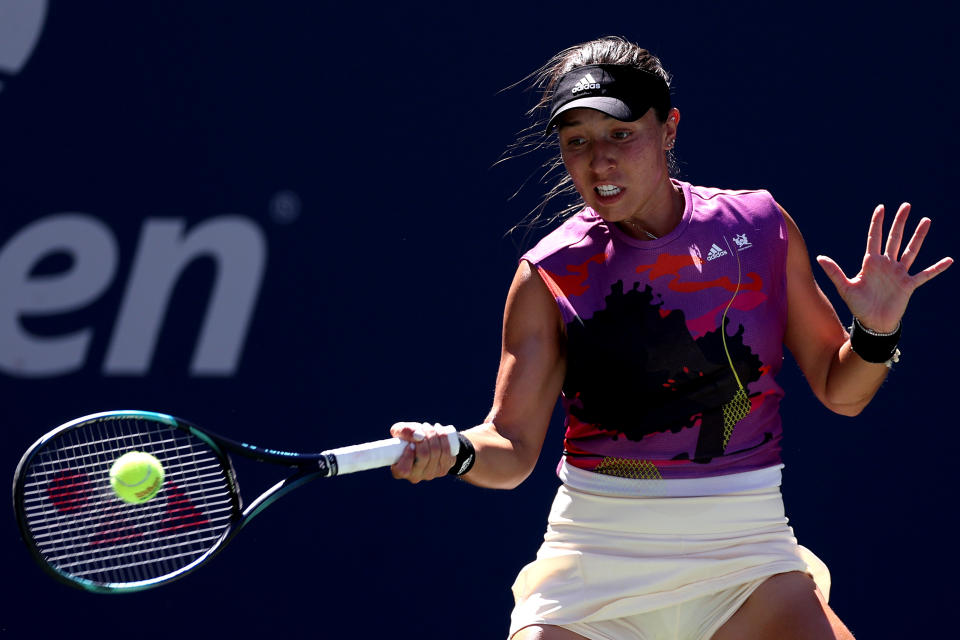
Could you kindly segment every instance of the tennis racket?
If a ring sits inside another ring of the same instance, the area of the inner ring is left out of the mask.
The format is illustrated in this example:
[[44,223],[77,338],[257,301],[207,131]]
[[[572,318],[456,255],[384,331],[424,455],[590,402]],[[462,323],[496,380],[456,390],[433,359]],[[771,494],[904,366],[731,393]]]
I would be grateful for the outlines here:
[[[106,593],[131,592],[155,587],[186,575],[208,562],[253,518],[281,496],[310,480],[393,465],[409,443],[394,438],[310,454],[281,451],[230,440],[168,415],[142,411],[111,411],[85,416],[62,425],[40,438],[23,456],[14,475],[13,503],[22,536],[36,561],[56,579],[88,591]],[[166,471],[162,490],[149,501],[137,504],[124,503],[112,491],[108,472],[116,458],[132,450],[150,453],[160,461]],[[258,461],[292,467],[294,472],[270,488],[245,507],[238,489],[235,471],[228,452]],[[454,427],[440,427],[448,437],[453,455],[462,450]]]

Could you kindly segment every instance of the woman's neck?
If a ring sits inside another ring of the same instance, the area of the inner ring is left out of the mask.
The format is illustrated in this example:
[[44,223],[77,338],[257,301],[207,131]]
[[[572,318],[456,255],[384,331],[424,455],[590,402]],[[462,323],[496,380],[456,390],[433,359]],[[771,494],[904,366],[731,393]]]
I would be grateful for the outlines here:
[[655,204],[645,213],[633,216],[620,223],[621,229],[633,237],[643,240],[655,240],[668,234],[675,229],[682,219],[685,208],[685,199],[682,188],[668,179],[655,197]]

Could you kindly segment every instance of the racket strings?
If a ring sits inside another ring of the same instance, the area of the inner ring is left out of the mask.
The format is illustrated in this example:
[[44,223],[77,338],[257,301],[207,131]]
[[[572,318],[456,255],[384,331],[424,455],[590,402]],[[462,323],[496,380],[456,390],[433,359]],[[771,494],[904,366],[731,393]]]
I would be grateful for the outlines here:
[[[152,581],[183,569],[209,551],[229,526],[237,511],[227,474],[216,454],[203,440],[175,426],[144,418],[111,419],[95,420],[67,431],[47,443],[34,457],[27,471],[23,494],[23,513],[38,551],[53,568],[66,575],[104,585]],[[117,457],[130,450],[146,451],[157,457],[164,466],[165,479],[162,491],[147,503],[129,505],[115,496],[110,486],[109,469]]]

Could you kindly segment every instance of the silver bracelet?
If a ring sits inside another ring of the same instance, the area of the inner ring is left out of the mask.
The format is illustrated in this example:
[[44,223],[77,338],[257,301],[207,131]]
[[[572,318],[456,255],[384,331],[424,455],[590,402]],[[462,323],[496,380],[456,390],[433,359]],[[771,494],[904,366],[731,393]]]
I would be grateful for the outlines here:
[[862,324],[856,316],[854,316],[854,322],[856,322],[863,331],[873,336],[880,337],[887,337],[895,335],[899,331],[901,330],[902,324],[902,320],[898,321],[898,325],[892,331],[884,333],[885,332],[879,332],[869,328]]

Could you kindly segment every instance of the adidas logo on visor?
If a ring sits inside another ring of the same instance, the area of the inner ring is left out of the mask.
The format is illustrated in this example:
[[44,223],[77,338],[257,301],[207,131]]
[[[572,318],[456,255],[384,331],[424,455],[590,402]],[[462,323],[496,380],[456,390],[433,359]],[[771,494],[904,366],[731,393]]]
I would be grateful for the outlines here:
[[571,92],[575,94],[581,91],[592,89],[599,89],[600,86],[589,72],[584,77],[580,79],[572,89]]

